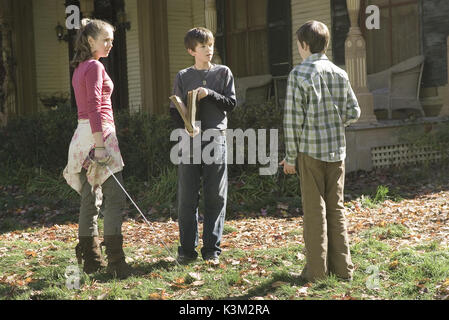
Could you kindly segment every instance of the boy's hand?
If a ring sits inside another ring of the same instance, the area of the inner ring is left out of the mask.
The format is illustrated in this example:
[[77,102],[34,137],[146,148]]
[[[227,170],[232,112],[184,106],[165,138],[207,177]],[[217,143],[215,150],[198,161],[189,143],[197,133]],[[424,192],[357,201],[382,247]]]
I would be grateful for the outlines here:
[[280,163],[279,164],[279,165],[284,166],[284,173],[287,174],[294,174],[296,173],[296,169],[295,166],[292,166],[286,163],[285,159]]
[[208,95],[208,90],[205,88],[202,87],[198,88],[198,95],[197,93],[198,100],[200,100],[204,98]]
[[192,128],[194,129],[193,133],[189,133],[189,131],[185,128],[186,133],[191,137],[193,138],[194,137],[198,135],[200,131],[199,127],[195,126]]

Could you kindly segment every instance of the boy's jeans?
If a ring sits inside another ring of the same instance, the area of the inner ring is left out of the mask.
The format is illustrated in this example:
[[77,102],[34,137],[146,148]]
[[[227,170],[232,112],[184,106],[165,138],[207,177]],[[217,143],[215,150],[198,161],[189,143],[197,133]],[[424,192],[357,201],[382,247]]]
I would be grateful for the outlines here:
[[301,194],[304,216],[304,237],[306,253],[306,267],[303,275],[310,281],[325,277],[330,273],[347,280],[351,280],[354,267],[352,263],[347,232],[344,204],[344,189],[345,167],[344,161],[336,162],[323,162],[301,153],[298,156],[298,165],[300,177]]
[[180,235],[180,245],[178,248],[178,255],[196,259],[198,255],[195,249],[198,244],[198,208],[200,193],[200,182],[202,178],[205,209],[203,225],[203,246],[201,250],[202,257],[205,259],[215,258],[219,256],[221,252],[220,245],[224,224],[226,209],[227,192],[228,184],[227,169],[226,136],[220,135],[212,139],[212,142],[203,142],[201,146],[202,151],[208,144],[213,144],[214,149],[211,153],[216,161],[211,164],[178,164],[178,187],[177,198],[178,220]]

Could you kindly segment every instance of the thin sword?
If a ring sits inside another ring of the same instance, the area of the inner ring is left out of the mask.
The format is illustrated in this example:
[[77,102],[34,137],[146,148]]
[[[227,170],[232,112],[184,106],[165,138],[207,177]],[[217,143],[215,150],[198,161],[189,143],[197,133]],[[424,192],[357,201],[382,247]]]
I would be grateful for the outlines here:
[[[150,226],[154,233],[157,233],[153,226],[150,223],[137,205],[116,177],[109,167],[109,166],[106,165],[106,167],[109,172],[121,188],[128,198],[130,200],[141,215],[146,223]],[[168,252],[170,257],[174,259],[178,266],[180,266],[180,263],[175,259],[165,243],[162,239],[157,238],[167,251]]]

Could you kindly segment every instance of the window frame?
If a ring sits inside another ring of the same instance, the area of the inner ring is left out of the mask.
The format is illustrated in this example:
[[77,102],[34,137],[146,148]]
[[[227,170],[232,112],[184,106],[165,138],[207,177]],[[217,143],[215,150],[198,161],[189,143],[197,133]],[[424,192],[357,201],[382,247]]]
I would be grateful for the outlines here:
[[[248,27],[250,3],[248,0],[234,0],[237,1],[245,1],[246,7],[246,29],[232,29],[231,4],[231,0],[227,0],[225,3],[225,27],[224,29],[226,46],[225,47],[226,60],[226,64],[231,65],[233,64],[232,55],[232,51],[230,46],[231,40],[233,36],[237,35],[246,34],[245,57],[246,60],[250,55],[248,43],[249,43],[249,33],[257,31],[265,31],[267,39],[268,41],[268,13],[266,14],[265,21],[265,25],[263,26]],[[246,71],[244,77],[253,75],[249,75],[249,61],[246,61],[245,65]],[[267,57],[266,66],[269,73],[270,63],[268,55],[268,46],[267,48]],[[268,0],[266,0],[267,11],[268,9]]]

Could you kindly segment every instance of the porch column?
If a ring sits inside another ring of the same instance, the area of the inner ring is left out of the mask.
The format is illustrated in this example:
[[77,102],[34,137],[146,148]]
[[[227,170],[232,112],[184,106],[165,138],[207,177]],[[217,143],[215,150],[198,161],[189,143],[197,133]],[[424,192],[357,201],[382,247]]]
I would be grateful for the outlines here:
[[346,0],[350,21],[350,29],[345,44],[345,60],[346,68],[351,84],[356,95],[361,109],[361,116],[357,123],[368,123],[377,122],[373,107],[373,96],[367,86],[366,48],[366,43],[362,35],[362,33],[358,24],[358,19],[360,7],[360,0]]
[[12,26],[13,22],[12,1],[10,0],[0,0],[0,28],[2,40],[2,45],[0,49],[1,57],[5,71],[5,76],[2,90],[4,94],[3,101],[3,105],[0,110],[0,126],[6,126],[8,119],[8,114],[17,114],[16,103],[16,85],[14,81],[14,58],[12,55]]
[[[214,36],[215,37],[217,29],[217,17],[216,0],[205,0],[205,20],[206,28],[207,28],[212,31],[212,32]],[[220,64],[222,64],[222,60],[215,46],[214,48],[214,52],[213,63]]]
[[443,96],[443,106],[439,114],[440,117],[444,117],[449,116],[449,35],[447,38],[447,72],[448,82],[445,89],[442,91],[444,91]]

